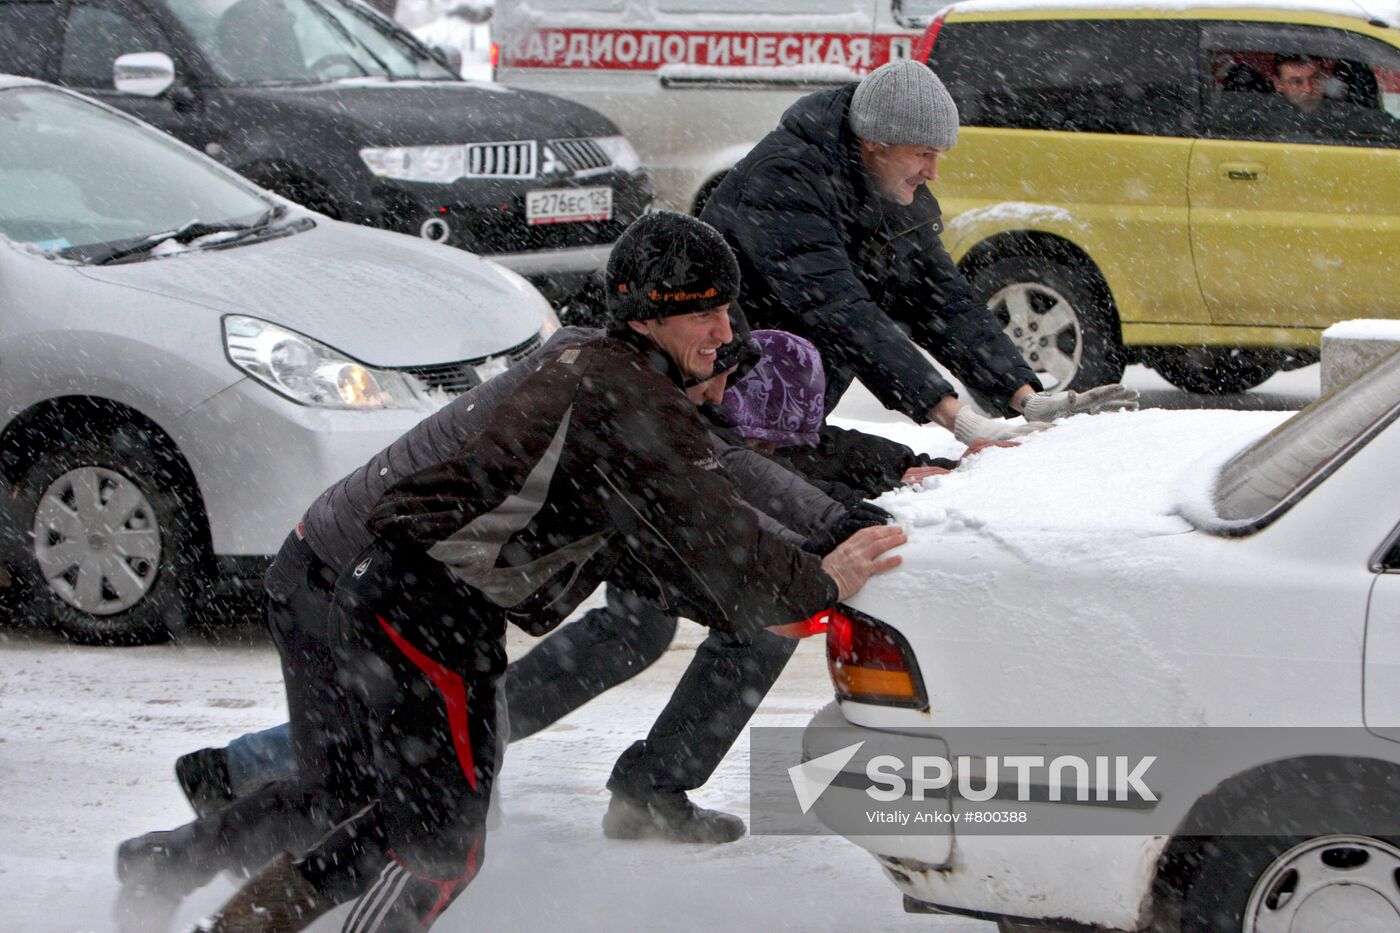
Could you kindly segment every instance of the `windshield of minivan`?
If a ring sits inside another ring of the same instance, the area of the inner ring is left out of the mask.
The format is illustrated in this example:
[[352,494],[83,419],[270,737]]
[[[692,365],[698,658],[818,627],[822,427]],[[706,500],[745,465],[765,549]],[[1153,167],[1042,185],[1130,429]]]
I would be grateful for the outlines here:
[[1356,442],[1364,439],[1400,414],[1400,351],[1395,352],[1352,381],[1327,394],[1231,459],[1222,470],[1214,494],[1215,516],[1224,523],[1221,531],[1252,529],[1308,488],[1309,484],[1340,462]]
[[98,252],[87,247],[138,240],[191,224],[236,226],[254,224],[274,207],[254,189],[219,171],[164,135],[60,91],[38,86],[0,91],[0,233],[12,240],[72,258],[90,259]]
[[219,77],[230,84],[312,84],[352,78],[453,80],[457,78],[410,35],[353,0],[163,0],[172,13],[181,21]]

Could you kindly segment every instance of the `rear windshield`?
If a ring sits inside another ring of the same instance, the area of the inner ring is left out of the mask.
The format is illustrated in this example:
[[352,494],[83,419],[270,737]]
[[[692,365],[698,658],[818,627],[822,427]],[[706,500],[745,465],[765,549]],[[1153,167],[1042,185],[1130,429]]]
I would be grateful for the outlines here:
[[1400,413],[1400,350],[1374,365],[1367,373],[1327,394],[1229,461],[1222,471],[1214,495],[1215,514],[1221,525],[1210,530],[1238,534],[1260,527],[1284,509]]

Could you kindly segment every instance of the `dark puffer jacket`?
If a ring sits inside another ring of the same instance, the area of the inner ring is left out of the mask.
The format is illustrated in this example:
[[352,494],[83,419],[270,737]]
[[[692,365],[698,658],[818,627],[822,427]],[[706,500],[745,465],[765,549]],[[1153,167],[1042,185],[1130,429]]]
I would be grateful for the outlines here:
[[710,437],[693,404],[679,388],[680,376],[669,359],[631,332],[623,329],[536,359],[530,373],[447,458],[427,465],[389,487],[370,516],[368,529],[390,550],[425,551],[521,627],[538,634],[558,624],[601,582],[621,583],[666,610],[715,628],[743,634],[804,618],[835,603],[837,588],[816,559],[762,528],[717,460]]
[[939,205],[927,188],[920,188],[908,207],[881,198],[863,165],[846,117],[855,85],[805,96],[788,109],[778,126],[735,166],[708,201],[701,218],[721,230],[734,248],[740,263],[745,310],[753,326],[788,330],[810,339],[821,353],[827,370],[826,409],[829,413],[854,378],[862,381],[885,406],[924,424],[929,410],[955,391],[914,345],[924,347],[986,405],[1008,416],[1010,395],[1023,384],[1041,385],[990,312],[978,302],[937,237],[942,228]]
[[959,466],[957,461],[914,452],[910,447],[878,435],[826,425],[821,429],[819,443],[814,446],[793,446],[779,448],[774,456],[812,482],[841,484],[827,493],[849,506],[846,490],[854,491],[862,499],[875,499],[886,492],[903,487],[903,475],[913,467],[936,467],[951,470]]

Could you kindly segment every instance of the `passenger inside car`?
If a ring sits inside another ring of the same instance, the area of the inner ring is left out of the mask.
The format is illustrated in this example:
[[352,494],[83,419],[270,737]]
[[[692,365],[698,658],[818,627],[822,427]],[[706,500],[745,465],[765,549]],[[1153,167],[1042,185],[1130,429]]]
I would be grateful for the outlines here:
[[1291,104],[1306,113],[1316,113],[1323,105],[1328,78],[1319,61],[1307,56],[1295,55],[1281,56],[1275,60],[1272,82],[1275,91]]
[[1265,140],[1280,139],[1336,145],[1394,145],[1400,141],[1400,122],[1383,108],[1376,70],[1370,63],[1339,58],[1325,58],[1290,52],[1267,53],[1233,50],[1216,52],[1214,72],[1218,89],[1214,107],[1213,130],[1233,136]]
[[309,75],[295,31],[295,18],[280,0],[240,0],[227,9],[218,20],[216,47],[223,61],[225,73],[235,80],[253,83],[307,79]]

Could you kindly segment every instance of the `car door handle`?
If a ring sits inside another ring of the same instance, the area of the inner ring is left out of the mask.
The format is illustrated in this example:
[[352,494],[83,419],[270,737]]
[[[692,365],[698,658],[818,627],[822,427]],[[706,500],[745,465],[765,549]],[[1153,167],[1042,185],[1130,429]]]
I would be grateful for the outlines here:
[[1250,182],[1263,180],[1267,174],[1265,164],[1254,162],[1226,162],[1220,164],[1219,169],[1221,177],[1233,181],[1246,181]]

